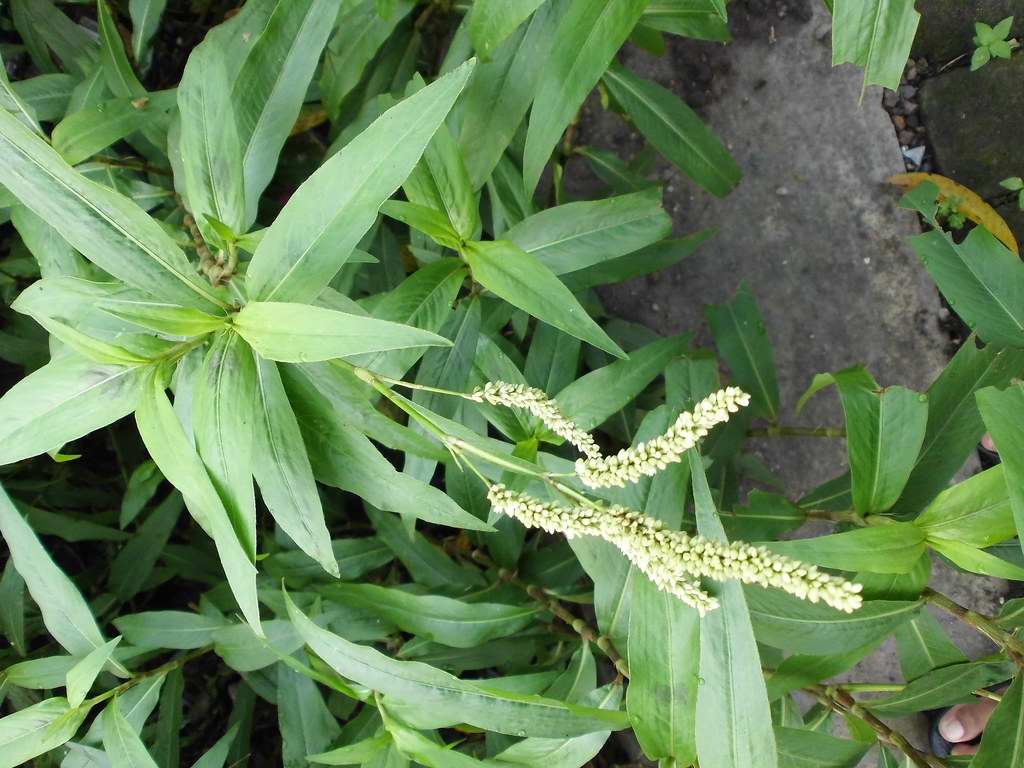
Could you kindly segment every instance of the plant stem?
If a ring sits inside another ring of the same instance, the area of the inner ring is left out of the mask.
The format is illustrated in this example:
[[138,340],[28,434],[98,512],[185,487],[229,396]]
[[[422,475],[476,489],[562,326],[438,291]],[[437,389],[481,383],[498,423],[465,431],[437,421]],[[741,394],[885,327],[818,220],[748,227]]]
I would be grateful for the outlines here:
[[964,622],[980,633],[988,637],[1005,651],[1018,666],[1024,667],[1024,641],[999,627],[992,618],[971,610],[957,603],[947,596],[927,587],[922,594],[923,599]]
[[157,668],[140,673],[131,679],[114,688],[85,701],[81,706],[86,706],[90,708],[108,699],[121,694],[131,688],[147,679],[165,674],[213,650],[214,646],[212,644],[193,651],[164,664]]
[[815,428],[793,427],[776,426],[748,430],[747,437],[779,437],[788,436],[811,437],[846,438],[846,428]]
[[895,747],[905,754],[912,764],[918,768],[948,768],[948,764],[936,756],[922,752],[913,746],[904,735],[894,730],[869,712],[856,701],[850,693],[841,689],[847,686],[828,686],[818,685],[803,689],[820,702],[837,713],[855,716],[871,727],[878,735],[880,740]]

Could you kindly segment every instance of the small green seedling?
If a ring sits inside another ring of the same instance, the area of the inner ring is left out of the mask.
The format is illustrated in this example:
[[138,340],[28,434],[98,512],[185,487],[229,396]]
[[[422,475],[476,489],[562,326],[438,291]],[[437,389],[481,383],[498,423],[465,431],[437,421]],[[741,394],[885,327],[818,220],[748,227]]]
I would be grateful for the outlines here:
[[1024,179],[1017,177],[1010,177],[1005,179],[1000,182],[1000,186],[1006,189],[1014,192],[1018,192],[1018,196],[1017,200],[1019,209],[1024,211]]
[[963,227],[966,223],[967,218],[965,214],[960,211],[960,206],[965,203],[964,198],[952,195],[940,200],[936,212],[939,217],[945,217],[948,225],[950,229],[957,230]]
[[985,65],[993,57],[1009,59],[1012,51],[1018,44],[1016,39],[1007,39],[1013,22],[1013,15],[1001,20],[994,28],[980,22],[975,24],[976,36],[972,39],[976,47],[973,55],[970,68],[973,72]]

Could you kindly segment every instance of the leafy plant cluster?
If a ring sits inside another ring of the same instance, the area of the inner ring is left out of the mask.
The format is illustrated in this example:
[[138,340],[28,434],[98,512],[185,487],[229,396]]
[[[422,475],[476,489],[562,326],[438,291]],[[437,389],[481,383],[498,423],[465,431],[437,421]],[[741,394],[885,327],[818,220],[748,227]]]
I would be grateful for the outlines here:
[[[778,485],[745,445],[749,434],[784,436],[771,344],[750,290],[705,311],[716,349],[695,349],[691,333],[666,338],[603,314],[594,287],[664,268],[691,254],[711,232],[671,240],[659,186],[614,155],[575,143],[566,130],[595,86],[647,141],[711,194],[726,195],[741,175],[726,149],[678,97],[615,61],[630,36],[657,50],[664,34],[726,40],[724,0],[478,0],[470,7],[402,0],[251,0],[238,10],[205,6],[217,23],[188,55],[179,83],[160,81],[176,36],[160,34],[177,11],[156,0],[117,7],[11,0],[3,58],[24,76],[0,81],[0,207],[6,222],[1,270],[8,302],[0,354],[15,383],[0,400],[0,530],[8,550],[0,586],[2,633],[0,766],[356,765],[377,766],[578,766],[626,761],[617,733],[630,729],[647,757],[666,766],[851,766],[879,742],[879,765],[942,766],[881,719],[961,700],[975,690],[1010,681],[973,766],[992,766],[1023,749],[1021,603],[983,617],[928,588],[933,551],[967,572],[1021,579],[1024,505],[1022,264],[982,226],[958,243],[936,226],[937,187],[922,182],[903,201],[936,225],[912,245],[975,333],[925,394],[879,384],[862,366],[817,376],[808,394],[836,385],[846,426],[818,432],[847,439],[850,469],[801,500],[778,488],[741,494],[741,478]],[[910,6],[834,1],[836,58],[865,64],[867,82],[898,80],[917,19]],[[907,684],[824,686],[894,635]],[[991,658],[967,660],[925,606],[954,614],[999,644]],[[1003,452],[1004,464],[947,487],[986,429]],[[582,157],[608,186],[592,199],[574,199],[564,184],[570,158]],[[836,532],[811,540],[779,541],[808,519],[831,521]],[[801,690],[818,702],[805,713],[792,695]],[[835,719],[845,719],[851,738],[830,735]]]

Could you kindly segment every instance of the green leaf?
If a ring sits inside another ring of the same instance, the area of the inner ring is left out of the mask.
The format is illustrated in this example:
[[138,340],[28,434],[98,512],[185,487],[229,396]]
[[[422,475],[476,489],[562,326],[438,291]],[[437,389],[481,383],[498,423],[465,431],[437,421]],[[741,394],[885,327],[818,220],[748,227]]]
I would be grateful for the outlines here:
[[157,376],[150,376],[136,413],[136,420],[141,437],[152,458],[168,480],[179,489],[186,498],[190,512],[214,540],[232,592],[243,614],[255,632],[260,633],[259,608],[256,593],[256,570],[239,540],[223,504],[199,456],[185,432]]
[[230,727],[227,733],[222,737],[193,764],[190,768],[223,768],[228,762],[230,751],[242,724],[236,721]]
[[165,116],[174,107],[175,97],[174,91],[162,91],[143,98],[116,98],[88,106],[65,117],[52,131],[52,146],[69,165],[78,165],[120,140],[151,125]]
[[928,411],[927,396],[901,387],[891,387],[882,391],[872,376],[860,365],[832,374],[820,374],[801,400],[801,405],[810,394],[828,383],[835,383],[839,389],[847,424],[847,444],[851,470],[854,508],[861,514],[886,511],[898,499],[910,475],[925,435]]
[[36,111],[12,86],[8,78],[5,66],[1,56],[0,59],[0,80],[0,108],[7,110],[14,115],[28,128],[34,133],[40,136],[44,135],[39,123],[39,119]]
[[574,202],[548,209],[527,218],[507,231],[502,237],[534,256],[556,276],[588,267],[629,254],[664,238],[672,230],[672,222],[661,206],[661,189],[653,188],[631,194],[601,200]]
[[941,538],[931,538],[927,541],[931,547],[964,570],[981,575],[1020,581],[1024,579],[1024,568],[1009,562],[978,548],[960,541]]
[[439,595],[420,595],[370,584],[336,584],[326,588],[326,594],[341,603],[365,609],[392,622],[402,630],[451,647],[471,648],[494,639],[511,635],[529,625],[536,617],[538,610],[536,606],[524,607],[494,603],[475,602],[471,604]]
[[199,648],[212,643],[214,631],[229,624],[224,618],[181,611],[151,611],[142,613],[122,615],[114,619],[113,623],[129,643],[144,648],[162,648],[184,650]]
[[458,565],[438,546],[432,543],[422,534],[414,530],[410,532],[401,519],[371,508],[366,511],[380,538],[402,564],[416,583],[435,590],[453,585],[469,587],[479,587],[484,583],[479,570]]
[[376,218],[378,208],[406,178],[464,86],[473,68],[473,62],[468,62],[389,110],[314,173],[292,196],[257,248],[246,273],[250,296],[263,301],[312,301],[333,277]]
[[1024,548],[1024,454],[1019,453],[1024,447],[1024,439],[1020,431],[1020,424],[1024,423],[1024,388],[1020,384],[1002,391],[990,387],[979,391],[976,396],[982,417],[995,445],[999,448],[1012,513],[1018,535]]
[[44,74],[10,84],[13,91],[35,115],[38,120],[56,122],[66,114],[71,94],[78,81],[73,75],[59,74]]
[[924,553],[926,533],[912,522],[898,522],[892,524],[857,529],[821,537],[780,542],[770,542],[765,545],[772,551],[796,559],[831,568],[850,571],[865,571],[877,573],[908,573]]
[[975,49],[972,55],[970,69],[972,72],[979,69],[989,62],[991,58],[991,51],[986,45]]
[[775,727],[774,731],[778,753],[778,768],[856,768],[867,751],[874,745],[870,742],[864,742],[837,738],[826,734],[800,728]]
[[523,175],[526,190],[531,191],[536,187],[553,147],[628,36],[649,0],[574,0],[557,28],[551,50],[542,68],[529,124],[523,158]]
[[81,662],[81,658],[67,655],[60,655],[32,659],[14,664],[6,667],[5,672],[8,681],[13,684],[24,688],[41,690],[58,688],[66,685],[68,672]]
[[[149,516],[139,528],[136,535],[124,546],[111,563],[108,583],[110,588],[117,597],[123,601],[127,601],[142,591],[167,543],[184,507],[180,494],[172,492]],[[164,477],[157,471],[157,478],[161,483]]]
[[[721,584],[717,591],[721,607],[708,613],[700,622],[700,678],[705,682],[697,688],[696,721],[696,742],[698,759],[704,766],[744,766],[748,768],[774,768],[778,765],[766,688],[744,592],[739,582],[731,580]],[[689,456],[698,531],[706,537],[722,540],[726,537],[713,502],[699,454],[691,449]]]
[[[233,82],[230,105],[236,122],[244,172],[244,197],[247,207],[244,230],[255,220],[258,201],[277,168],[279,154],[299,114],[306,92],[337,14],[337,4],[331,0],[293,0],[287,3],[276,3],[263,31],[250,49]],[[239,184],[237,178],[228,183]]]
[[984,548],[1001,542],[1018,534],[1010,499],[1010,494],[1005,477],[1004,465],[1000,464],[976,475],[940,493],[929,507],[914,521],[930,540],[945,539],[962,542],[975,547]]
[[893,514],[916,514],[944,488],[974,451],[985,430],[974,396],[978,389],[988,386],[1005,387],[1024,369],[1024,351],[1000,348],[996,345],[988,345],[980,349],[973,338],[961,344],[952,360],[926,391],[928,398],[928,421],[922,448],[902,494],[892,509]]
[[641,22],[648,27],[685,37],[723,42],[728,42],[730,37],[724,14],[719,15],[722,9],[720,0],[651,0],[641,17]]
[[251,349],[236,333],[226,330],[215,336],[204,357],[201,369],[196,377],[191,419],[196,448],[216,489],[239,541],[250,560],[256,559],[256,513],[252,473],[254,432],[253,415],[256,405],[256,378],[255,363]]
[[1000,768],[1021,763],[1024,759],[1024,679],[1019,674],[1008,689],[1004,692],[1000,703],[994,711],[985,728],[977,755],[971,761],[972,768]]
[[119,300],[104,300],[97,303],[99,309],[123,320],[168,336],[193,337],[217,331],[224,328],[229,321],[228,317],[207,314],[201,310],[150,302]]
[[967,657],[954,645],[933,615],[927,611],[923,611],[910,621],[899,625],[894,632],[898,645],[900,664],[904,677],[908,681],[912,681],[935,669],[968,662]]
[[285,391],[276,364],[261,359],[257,362],[256,417],[255,433],[259,441],[253,453],[253,471],[263,499],[275,521],[296,545],[334,576],[340,576],[325,521],[318,491],[296,418]]
[[307,768],[306,755],[323,751],[340,736],[341,729],[338,722],[328,708],[314,681],[294,670],[285,664],[278,664],[277,669],[277,688],[278,720],[282,743],[282,763],[285,768]]
[[[910,239],[910,243],[951,306],[984,341],[1017,348],[1024,347],[1024,266],[1018,257],[983,227],[975,227],[961,244],[956,243],[950,234],[937,229]],[[934,221],[937,186],[925,181],[900,200],[900,206],[917,210],[928,219]]]
[[629,69],[613,64],[603,76],[603,80],[612,95],[622,106],[643,135],[668,159],[700,186],[715,196],[724,197],[737,185],[743,173],[724,145],[686,104],[670,91],[638,75]]
[[481,0],[473,6],[473,11],[470,17],[470,34],[473,46],[485,61],[490,59],[500,44],[520,26],[545,0]]
[[180,122],[179,149],[183,171],[186,202],[204,239],[224,249],[227,243],[207,217],[211,215],[234,232],[241,233],[247,229],[245,186],[243,178],[243,150],[235,120],[224,112],[231,104],[231,86],[228,79],[224,55],[214,39],[209,39],[195,48],[189,56],[177,93]]
[[262,629],[265,639],[255,635],[251,627],[246,624],[236,624],[216,630],[213,636],[216,652],[228,666],[239,672],[250,672],[262,669],[280,660],[280,654],[290,654],[302,647],[303,642],[296,629],[289,621],[273,619],[262,623]]
[[105,641],[88,605],[75,585],[50,557],[4,491],[0,488],[0,530],[10,550],[10,557],[39,608],[48,632],[72,655],[83,656],[104,645]]
[[875,84],[894,89],[899,85],[920,18],[911,0],[833,0],[832,65],[850,62],[864,68],[865,72],[861,100],[868,85]]
[[614,362],[580,377],[559,392],[555,398],[563,413],[584,430],[590,430],[600,425],[630,402],[661,373],[673,358],[682,354],[692,340],[692,334],[685,334],[655,341],[630,353],[628,359]]
[[598,348],[624,359],[626,355],[593,320],[568,289],[542,264],[534,257],[507,241],[489,241],[466,243],[464,255],[472,271],[473,278],[485,288],[522,310]]
[[880,639],[863,647],[843,653],[832,653],[828,655],[806,654],[792,654],[786,657],[767,680],[767,688],[769,699],[774,701],[796,689],[809,687],[847,671],[875,649],[883,641]]
[[304,304],[251,301],[235,317],[233,327],[262,357],[283,362],[312,362],[387,350],[427,346],[450,346],[451,342],[433,333],[405,325]]
[[[57,340],[66,345],[78,353],[99,364],[135,366],[148,363],[148,359],[132,352],[118,345],[101,341],[57,319],[38,312],[20,305],[17,299],[11,307],[31,316]],[[33,288],[29,287],[19,298],[24,297]]]
[[67,672],[66,683],[69,705],[73,708],[77,707],[83,703],[96,678],[106,665],[111,655],[122,638],[118,637],[92,651]]
[[705,242],[718,233],[715,228],[682,238],[664,240],[630,254],[568,274],[562,279],[571,290],[576,291],[595,286],[624,281],[638,276],[650,274],[673,265],[692,254]]
[[382,734],[364,739],[352,744],[346,745],[327,752],[308,755],[307,759],[313,763],[329,765],[364,765],[369,763],[382,752],[392,741],[391,735],[387,733]]
[[161,19],[167,0],[129,0],[129,12],[132,24],[132,34],[131,39],[133,52],[137,62],[146,61],[149,43],[159,27]]
[[60,746],[72,738],[87,715],[90,707],[71,708],[66,698],[49,698],[0,719],[0,768],[14,768],[42,754]]
[[[558,20],[568,6],[567,0],[550,0],[539,5],[527,24],[521,26],[497,47],[492,49],[493,57],[487,62],[488,55],[475,43],[485,60],[477,68],[462,103],[464,111],[459,145],[473,188],[478,189],[488,180],[521,125],[535,93],[540,71],[548,57],[553,42]],[[470,20],[470,34],[474,36],[473,25],[482,23],[477,17],[486,15],[485,2],[491,9],[508,7],[507,0],[484,0],[475,4]],[[519,5],[536,4],[535,0],[512,0]]]
[[0,113],[0,181],[32,211],[52,224],[65,240],[96,265],[131,286],[177,304],[209,308],[210,303],[223,304],[209,285],[202,282],[172,238],[146,213],[118,192],[83,177],[70,168],[56,152],[3,109]]
[[148,752],[139,735],[121,712],[119,698],[115,696],[106,707],[100,717],[104,749],[109,757],[112,768],[159,768]]
[[13,559],[9,558],[0,577],[0,625],[5,635],[18,655],[22,657],[26,656],[28,651],[25,634],[25,609],[24,594],[25,582],[15,567]]
[[822,604],[812,604],[777,590],[749,587],[746,592],[757,641],[776,647],[799,653],[815,654],[826,648],[833,653],[843,653],[857,649],[884,638],[899,625],[914,618],[921,609],[921,602],[867,600],[861,608],[850,615]]
[[748,287],[744,283],[740,288],[732,302],[721,305],[705,305],[704,312],[719,351],[729,366],[738,385],[751,395],[753,406],[759,414],[774,422],[779,420],[779,392],[774,355],[763,320],[756,302]]
[[435,208],[399,200],[386,200],[379,209],[381,213],[407,225],[427,235],[439,245],[453,249],[458,249],[462,241],[446,216],[440,211]]
[[476,530],[491,530],[489,526],[462,509],[444,493],[395,469],[362,433],[336,418],[332,405],[307,384],[291,399],[295,414],[304,436],[314,474],[323,483],[355,493],[376,507],[440,524]]
[[15,26],[25,42],[34,63],[42,72],[57,72],[58,70],[50,56],[51,49],[64,67],[78,77],[84,76],[98,61],[98,47],[94,38],[81,27],[56,8],[51,0],[12,0],[10,6]]
[[674,758],[679,765],[688,765],[696,760],[696,705],[700,672],[700,621],[695,610],[668,593],[660,590],[648,579],[640,578],[633,587],[627,654],[630,671],[630,680],[626,696],[626,703],[635,734],[646,756],[651,759]]
[[872,712],[885,717],[895,717],[970,701],[972,692],[1006,680],[1012,673],[1012,668],[1005,662],[967,662],[934,670],[914,680],[898,693],[883,700],[865,702]]
[[420,161],[402,185],[410,202],[437,208],[444,212],[451,227],[456,233],[459,242],[478,236],[480,222],[477,203],[467,170],[457,145],[446,125],[442,124],[425,149]]
[[617,729],[629,724],[625,714],[569,704],[538,696],[495,691],[463,680],[423,663],[395,661],[371,648],[355,644],[318,627],[297,609],[286,593],[285,597],[290,618],[308,645],[329,666],[344,677],[384,694],[393,700],[392,708],[413,727],[426,729],[464,723],[500,733],[557,738],[565,738],[600,730]]
[[97,18],[100,36],[100,59],[105,80],[108,88],[117,97],[136,97],[145,95],[146,91],[137,78],[126,55],[123,42],[119,34],[109,7],[106,2],[98,2],[97,7]]

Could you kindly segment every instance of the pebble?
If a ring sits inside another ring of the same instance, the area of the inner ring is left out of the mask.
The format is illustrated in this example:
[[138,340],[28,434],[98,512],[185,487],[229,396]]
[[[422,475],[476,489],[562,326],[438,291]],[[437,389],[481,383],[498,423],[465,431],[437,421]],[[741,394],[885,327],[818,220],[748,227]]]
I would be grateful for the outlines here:
[[898,131],[903,131],[906,127],[906,121],[904,117],[898,114],[893,116],[892,120],[895,127]]
[[916,87],[908,84],[900,85],[898,91],[900,96],[904,99],[911,99],[916,95],[917,91]]
[[913,131],[907,130],[901,130],[898,134],[898,138],[901,145],[905,146],[909,146],[913,141],[915,135]]
[[893,91],[887,89],[884,93],[883,98],[883,103],[887,108],[891,108],[895,107],[899,100],[899,94]]

